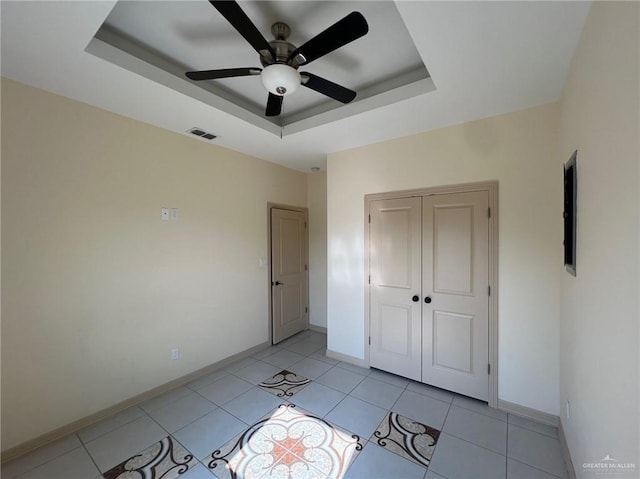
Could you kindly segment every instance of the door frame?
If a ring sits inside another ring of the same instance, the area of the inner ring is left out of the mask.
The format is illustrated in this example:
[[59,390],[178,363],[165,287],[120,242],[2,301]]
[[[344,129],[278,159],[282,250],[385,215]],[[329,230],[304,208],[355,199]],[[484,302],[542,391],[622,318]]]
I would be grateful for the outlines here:
[[488,309],[488,347],[490,370],[488,377],[489,406],[493,408],[498,407],[498,314],[498,299],[499,295],[498,274],[498,180],[490,181],[431,187],[371,194],[366,194],[364,198],[364,307],[365,314],[364,335],[363,341],[365,354],[364,361],[366,365],[370,365],[370,291],[369,278],[370,272],[369,241],[369,225],[370,203],[377,200],[403,198],[417,196],[428,196],[445,194],[484,191],[488,191],[490,212],[488,233],[489,247],[488,255],[489,269],[489,281],[490,291]]
[[268,252],[267,257],[268,275],[267,279],[268,295],[268,338],[269,344],[273,344],[273,304],[272,281],[272,240],[271,213],[273,209],[277,209],[301,212],[304,214],[305,225],[304,244],[304,252],[306,269],[305,273],[306,291],[306,304],[307,311],[305,325],[305,329],[309,329],[309,245],[308,208],[277,203],[267,202],[267,246]]

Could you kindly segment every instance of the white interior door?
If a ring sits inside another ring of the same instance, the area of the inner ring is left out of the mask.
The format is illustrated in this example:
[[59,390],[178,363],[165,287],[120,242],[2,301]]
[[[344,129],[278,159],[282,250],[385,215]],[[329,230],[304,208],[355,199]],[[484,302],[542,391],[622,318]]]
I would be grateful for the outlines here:
[[422,382],[483,400],[488,400],[488,284],[488,191],[428,196],[423,198],[423,250],[422,347]]
[[374,201],[370,205],[370,363],[374,367],[417,380],[421,378],[421,197]]
[[275,344],[308,327],[308,323],[306,253],[306,233],[305,216],[304,212],[271,208],[271,228],[272,314],[272,329],[273,343]]

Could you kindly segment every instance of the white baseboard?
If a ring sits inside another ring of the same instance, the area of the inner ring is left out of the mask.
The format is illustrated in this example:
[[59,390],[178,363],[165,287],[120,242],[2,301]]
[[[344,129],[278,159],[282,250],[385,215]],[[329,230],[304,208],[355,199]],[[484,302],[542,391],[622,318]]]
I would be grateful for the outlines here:
[[558,428],[558,436],[561,446],[564,461],[569,474],[569,479],[576,479],[575,471],[568,446],[564,432],[561,419],[557,416],[499,399],[497,408],[506,412],[552,426]]
[[569,475],[569,479],[576,479],[576,475],[575,471],[571,457],[570,452],[566,438],[563,428],[562,422],[560,419],[559,423],[558,430],[559,439],[561,444],[563,456]]
[[358,358],[348,355],[327,349],[326,353],[327,357],[358,366],[364,368],[369,369],[370,367],[368,363],[363,359]]
[[498,399],[498,409],[524,418],[532,420],[555,427],[558,427],[560,423],[559,417],[551,414],[503,400]]
[[184,385],[225,367],[238,360],[243,359],[271,346],[269,342],[265,342],[176,379],[109,407],[42,435],[38,437],[1,452],[0,463],[4,463],[22,456],[59,439],[78,432],[90,426],[119,413],[131,407],[142,403],[176,388]]
[[319,332],[325,334],[327,334],[327,328],[325,327],[320,326],[312,324],[309,324],[309,329],[313,331]]

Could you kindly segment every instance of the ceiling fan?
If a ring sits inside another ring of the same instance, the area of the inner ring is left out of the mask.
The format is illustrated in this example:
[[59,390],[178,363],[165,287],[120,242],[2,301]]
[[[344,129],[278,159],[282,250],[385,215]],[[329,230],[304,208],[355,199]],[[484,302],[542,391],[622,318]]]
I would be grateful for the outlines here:
[[290,31],[289,25],[278,21],[272,25],[271,31],[275,39],[268,42],[235,0],[208,0],[259,54],[263,69],[256,67],[219,69],[187,72],[185,76],[194,81],[256,75],[260,75],[264,86],[269,91],[265,116],[278,116],[282,109],[283,97],[292,94],[301,85],[344,103],[348,103],[355,98],[356,92],[323,78],[308,72],[298,72],[299,67],[307,64],[365,35],[368,31],[368,25],[363,15],[358,12],[352,12],[299,47],[287,41]]

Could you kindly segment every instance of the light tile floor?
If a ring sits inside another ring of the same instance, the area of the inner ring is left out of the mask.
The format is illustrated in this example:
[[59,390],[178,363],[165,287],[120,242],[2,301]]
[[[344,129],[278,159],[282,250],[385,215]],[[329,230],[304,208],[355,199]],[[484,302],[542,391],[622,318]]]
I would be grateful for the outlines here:
[[[568,477],[556,429],[490,408],[484,403],[377,370],[365,369],[325,357],[326,336],[307,330],[286,341],[108,419],[2,466],[2,479],[116,479],[153,477],[195,479],[303,477],[307,478],[460,479],[551,479]],[[281,394],[291,388],[292,395]]]

